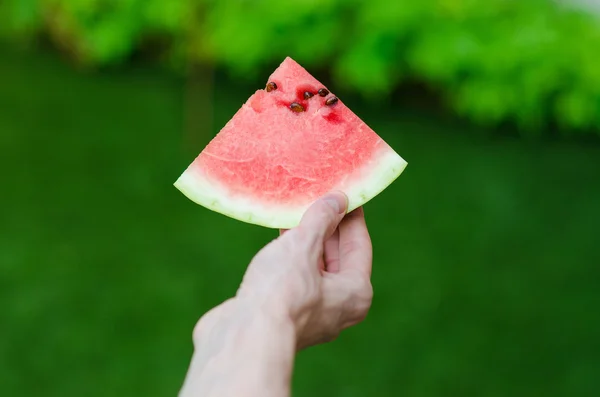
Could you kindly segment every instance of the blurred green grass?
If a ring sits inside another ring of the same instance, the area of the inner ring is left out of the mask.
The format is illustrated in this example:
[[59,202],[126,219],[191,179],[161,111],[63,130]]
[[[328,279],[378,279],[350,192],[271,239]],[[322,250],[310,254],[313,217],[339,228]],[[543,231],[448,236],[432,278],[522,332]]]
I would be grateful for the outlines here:
[[[0,385],[5,396],[175,396],[191,355],[191,330],[199,315],[233,294],[250,259],[275,232],[243,224],[202,209],[184,198],[171,184],[196,154],[184,147],[184,81],[148,66],[132,66],[98,74],[74,73],[52,56],[0,52],[0,164],[3,174],[0,239]],[[600,316],[596,315],[600,301],[600,251],[596,232],[600,219],[600,146],[552,142],[529,143],[496,135],[467,133],[460,127],[390,108],[356,107],[358,113],[409,161],[409,167],[395,184],[365,207],[375,248],[373,309],[365,323],[344,333],[336,342],[300,353],[293,382],[296,396],[596,396],[600,390]],[[215,96],[214,132],[223,125],[252,90],[219,79]],[[198,139],[207,143],[210,133]]]

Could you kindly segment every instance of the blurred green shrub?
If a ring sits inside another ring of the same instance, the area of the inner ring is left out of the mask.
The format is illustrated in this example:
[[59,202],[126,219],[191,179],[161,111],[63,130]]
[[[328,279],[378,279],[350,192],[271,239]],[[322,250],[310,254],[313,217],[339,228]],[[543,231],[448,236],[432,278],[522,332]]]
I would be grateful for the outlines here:
[[337,81],[370,97],[383,97],[407,79],[421,81],[441,94],[454,110],[476,122],[493,125],[508,121],[517,123],[523,131],[538,132],[550,124],[558,124],[565,131],[599,130],[600,122],[600,16],[563,7],[553,0],[437,0],[403,1],[375,0],[305,0],[293,2],[266,0],[4,0],[0,5],[0,35],[15,39],[32,38],[44,34],[79,61],[99,66],[124,61],[132,52],[150,42],[160,42],[168,61],[181,66],[197,61],[223,65],[240,76],[252,75],[265,65],[290,55],[308,67],[328,67]]

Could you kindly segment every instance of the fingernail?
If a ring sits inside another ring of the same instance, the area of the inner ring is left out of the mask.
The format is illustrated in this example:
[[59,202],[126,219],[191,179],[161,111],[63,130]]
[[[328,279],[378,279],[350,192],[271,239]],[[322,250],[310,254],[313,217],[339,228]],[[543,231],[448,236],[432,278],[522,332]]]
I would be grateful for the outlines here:
[[347,199],[344,193],[335,193],[334,194],[330,194],[325,197],[324,201],[330,206],[339,214],[345,213],[347,205]]

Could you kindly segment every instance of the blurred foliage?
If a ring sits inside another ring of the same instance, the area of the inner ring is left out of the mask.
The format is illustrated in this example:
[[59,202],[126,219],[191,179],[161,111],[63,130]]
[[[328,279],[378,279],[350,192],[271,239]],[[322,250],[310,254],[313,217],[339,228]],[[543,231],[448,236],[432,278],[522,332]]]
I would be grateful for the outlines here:
[[225,66],[238,76],[250,76],[289,55],[309,68],[329,68],[338,84],[354,89],[372,99],[383,98],[406,80],[423,82],[444,98],[454,111],[478,123],[497,125],[508,121],[515,123],[524,131],[537,133],[554,124],[569,132],[596,130],[600,125],[600,28],[597,16],[578,9],[569,9],[551,0],[487,0],[424,0],[417,2],[393,2],[386,0],[306,0],[292,3],[272,0],[253,1],[175,0],[5,0],[0,7],[0,31],[5,36],[20,39],[34,38],[44,33],[77,60],[92,65],[105,65],[120,62],[149,43],[160,43],[161,52],[169,63],[183,67],[194,61]]

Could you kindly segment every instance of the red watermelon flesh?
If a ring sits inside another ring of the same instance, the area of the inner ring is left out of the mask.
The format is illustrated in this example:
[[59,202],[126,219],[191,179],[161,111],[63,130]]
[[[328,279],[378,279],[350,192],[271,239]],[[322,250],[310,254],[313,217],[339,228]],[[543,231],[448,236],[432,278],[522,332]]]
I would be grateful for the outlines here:
[[407,164],[392,148],[322,84],[288,56],[269,78],[266,89],[257,90],[196,158],[174,185],[193,201],[207,208],[238,220],[271,228],[290,228],[296,226],[307,207],[319,197],[333,190],[342,190],[349,198],[349,211],[363,205],[389,186],[402,172]]

